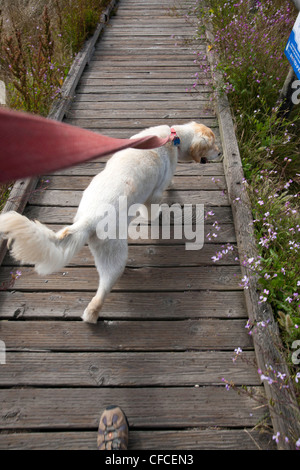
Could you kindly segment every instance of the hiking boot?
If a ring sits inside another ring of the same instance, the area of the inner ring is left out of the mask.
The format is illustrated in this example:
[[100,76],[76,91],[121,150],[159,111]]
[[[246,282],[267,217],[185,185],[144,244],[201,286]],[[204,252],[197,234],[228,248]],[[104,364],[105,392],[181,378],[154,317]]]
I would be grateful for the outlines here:
[[126,450],[128,445],[128,422],[126,416],[120,407],[113,405],[106,408],[101,415],[99,425],[97,442],[98,450]]

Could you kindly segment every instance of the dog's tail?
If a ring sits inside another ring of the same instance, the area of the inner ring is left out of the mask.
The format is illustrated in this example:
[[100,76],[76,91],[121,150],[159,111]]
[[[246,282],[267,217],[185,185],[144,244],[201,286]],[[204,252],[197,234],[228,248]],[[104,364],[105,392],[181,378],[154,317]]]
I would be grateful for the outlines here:
[[84,245],[88,240],[90,233],[88,221],[79,221],[68,227],[62,229],[56,233],[44,225],[37,221],[32,221],[25,217],[13,211],[4,214],[0,215],[0,232],[4,238],[9,239],[8,245],[14,258],[24,264],[26,263],[35,265],[36,272],[43,275],[52,273],[64,267],[72,258]]

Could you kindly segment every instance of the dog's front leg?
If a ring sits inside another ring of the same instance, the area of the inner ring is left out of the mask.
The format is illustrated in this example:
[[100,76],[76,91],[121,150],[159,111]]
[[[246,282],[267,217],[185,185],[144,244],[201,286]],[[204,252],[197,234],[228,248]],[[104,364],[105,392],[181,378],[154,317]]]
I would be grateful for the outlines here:
[[98,291],[97,293],[90,302],[84,312],[82,316],[82,318],[85,322],[89,323],[96,324],[98,319],[99,313],[102,307],[104,300],[105,296],[98,295]]

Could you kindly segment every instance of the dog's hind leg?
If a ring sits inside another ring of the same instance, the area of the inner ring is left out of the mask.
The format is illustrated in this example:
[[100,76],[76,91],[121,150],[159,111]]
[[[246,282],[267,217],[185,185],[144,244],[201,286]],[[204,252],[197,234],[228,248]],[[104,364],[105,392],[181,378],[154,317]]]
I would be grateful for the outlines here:
[[89,247],[95,259],[95,264],[99,274],[99,286],[97,292],[85,310],[82,319],[89,323],[96,323],[101,309],[103,305],[105,298],[110,292],[116,282],[123,272],[126,264],[128,253],[128,246],[127,239],[105,240],[99,240],[95,234],[89,241]]

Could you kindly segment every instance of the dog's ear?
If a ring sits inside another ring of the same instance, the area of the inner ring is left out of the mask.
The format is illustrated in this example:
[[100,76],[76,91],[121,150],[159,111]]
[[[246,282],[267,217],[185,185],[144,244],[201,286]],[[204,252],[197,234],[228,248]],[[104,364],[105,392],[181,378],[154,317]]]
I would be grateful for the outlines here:
[[199,124],[194,122],[192,123],[194,130],[194,137],[191,144],[190,149],[190,154],[193,160],[199,163],[202,158],[207,156],[207,153],[214,144],[215,140],[215,136],[212,130],[203,124]]
[[205,125],[203,124],[199,124],[195,122],[191,123],[193,124],[195,135],[205,137],[209,140],[213,140],[215,139],[215,135],[211,129]]
[[198,142],[192,143],[191,147],[190,148],[190,153],[191,157],[194,161],[199,163],[201,159],[202,158],[206,156],[207,152],[209,146],[205,138],[200,138],[199,137]]

